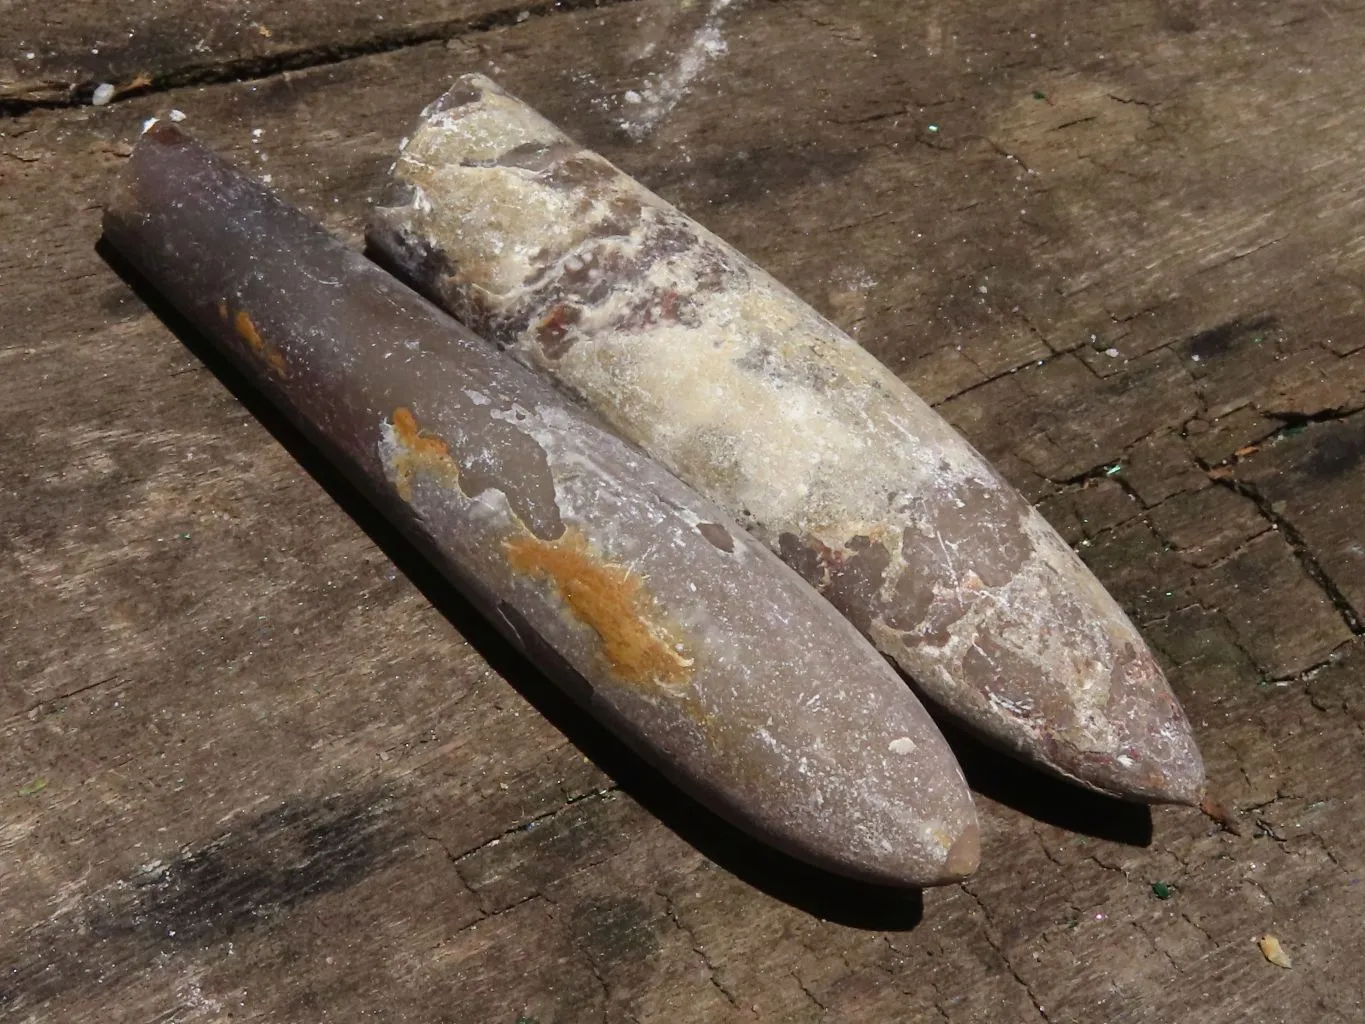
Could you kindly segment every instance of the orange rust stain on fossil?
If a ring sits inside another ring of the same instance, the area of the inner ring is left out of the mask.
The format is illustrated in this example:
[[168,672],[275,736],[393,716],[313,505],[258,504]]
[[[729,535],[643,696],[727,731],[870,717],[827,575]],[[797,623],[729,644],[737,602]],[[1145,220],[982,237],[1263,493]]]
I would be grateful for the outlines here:
[[509,564],[515,572],[550,580],[575,617],[594,630],[600,639],[605,657],[618,677],[630,683],[677,686],[688,682],[694,661],[679,650],[682,645],[672,630],[660,622],[640,577],[621,566],[609,563],[592,551],[585,537],[578,530],[569,530],[558,540],[549,543],[533,536],[518,537],[504,542]]
[[[270,368],[282,375],[286,372],[286,363],[280,351],[274,346],[264,341],[246,310],[239,310],[233,320],[236,332],[259,358],[263,359]],[[225,311],[225,306],[220,304],[220,312]]]
[[[693,659],[687,656],[680,639],[659,613],[639,574],[605,560],[594,550],[580,530],[568,529],[557,540],[543,540],[534,534],[514,515],[520,533],[503,543],[510,569],[519,574],[549,580],[574,617],[597,633],[606,660],[619,679],[632,684],[674,687],[686,684],[692,675]],[[413,479],[419,472],[459,487],[460,469],[445,441],[421,429],[411,409],[399,406],[392,415],[391,422],[395,451],[390,461],[392,480],[401,499],[411,501]],[[686,705],[687,712],[696,719],[701,709]]]
[[459,485],[459,470],[445,442],[420,429],[411,410],[400,406],[393,413],[391,422],[398,450],[393,459],[393,482],[400,497],[406,502],[412,499],[412,479],[417,472],[424,472],[442,482]]

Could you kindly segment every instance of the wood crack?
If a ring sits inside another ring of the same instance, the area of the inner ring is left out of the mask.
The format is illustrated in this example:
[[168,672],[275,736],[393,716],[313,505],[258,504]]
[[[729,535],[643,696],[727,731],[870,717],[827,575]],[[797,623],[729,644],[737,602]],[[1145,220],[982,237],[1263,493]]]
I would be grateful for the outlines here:
[[975,902],[983,917],[985,924],[983,934],[991,948],[995,951],[1008,972],[1023,989],[1041,1020],[1050,1024],[1050,1018],[1030,985],[1005,952],[994,932],[994,926],[990,914],[981,898],[964,883],[960,883],[959,887]]
[[[1041,359],[1031,359],[991,375],[932,403],[932,407],[939,408],[948,402],[962,397],[978,390],[1001,379],[1015,374],[1026,368],[1045,365],[1070,352],[1066,351],[1059,352],[1054,350],[1051,354]],[[971,358],[967,357],[974,366],[978,365]]]
[[39,712],[46,707],[84,695],[104,687],[111,683],[122,681],[122,677],[116,674],[108,676],[36,702],[19,713],[14,715],[7,721],[6,726],[12,724],[20,719],[29,717]]
[[829,1008],[817,997],[814,994],[802,979],[797,971],[793,969],[789,973],[807,999],[822,1013],[827,1013]]
[[656,889],[656,893],[664,902],[666,916],[687,939],[693,951],[706,969],[709,982],[726,1000],[731,1006],[738,1009],[739,1005],[737,998],[717,977],[715,965],[693,932],[681,919],[677,913],[672,899],[663,889]]
[[1365,635],[1365,627],[1359,614],[1333,579],[1323,568],[1298,529],[1274,508],[1274,504],[1253,485],[1230,477],[1210,475],[1215,484],[1228,489],[1252,501],[1260,513],[1284,538],[1307,575],[1324,593],[1350,632],[1357,636]]
[[594,798],[601,798],[617,791],[617,787],[612,786],[598,790],[593,790],[569,799],[562,805],[521,822],[498,835],[458,853],[453,852],[438,838],[430,835],[426,836],[441,844],[447,856],[457,866],[477,854],[553,819],[579,804]]
[[[522,25],[530,20],[641,2],[637,0],[543,0],[537,3],[515,5],[472,17],[447,20],[363,39],[288,50],[263,56],[236,57],[210,63],[190,63],[163,72],[141,76],[116,91],[113,104],[136,96],[161,93],[187,87],[257,81],[289,72],[329,66],[357,59]],[[47,82],[25,94],[0,98],[0,119],[16,118],[38,110],[66,109],[91,105],[98,78],[64,82]]]

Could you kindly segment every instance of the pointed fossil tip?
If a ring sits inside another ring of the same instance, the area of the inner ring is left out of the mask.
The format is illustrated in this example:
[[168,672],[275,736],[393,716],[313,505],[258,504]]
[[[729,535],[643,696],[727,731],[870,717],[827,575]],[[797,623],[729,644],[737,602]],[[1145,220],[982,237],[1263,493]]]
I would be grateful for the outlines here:
[[927,830],[934,838],[927,847],[913,841],[897,845],[891,850],[871,855],[851,854],[846,850],[830,855],[829,849],[799,851],[786,847],[799,857],[835,873],[881,886],[921,889],[955,884],[973,875],[981,864],[981,830],[973,809],[965,816],[969,819],[958,828],[955,835],[940,821]]
[[972,823],[967,825],[949,849],[944,865],[944,878],[940,884],[948,884],[964,880],[975,872],[980,865],[981,841],[981,831],[978,824]]
[[1122,755],[1090,755],[1073,779],[1096,791],[1119,799],[1146,804],[1166,804],[1199,807],[1204,796],[1206,781],[1203,761],[1187,727],[1168,729],[1160,742],[1130,745]]
[[1182,775],[1166,774],[1163,785],[1157,785],[1147,801],[1154,804],[1166,804],[1199,808],[1203,798],[1204,777],[1201,764],[1197,777],[1193,772]]
[[1205,767],[1192,729],[1178,701],[1167,689],[1154,699],[1145,742],[1136,745],[1136,763],[1132,765],[1126,781],[1134,788],[1134,797],[1155,804],[1171,804],[1198,807],[1204,798],[1207,782]]
[[1079,738],[1087,743],[1054,743],[1051,753],[1056,755],[1050,766],[1063,775],[1102,793],[1132,802],[1199,806],[1206,786],[1205,768],[1191,724],[1151,651],[1124,619],[1124,631],[1131,634],[1119,657],[1102,667],[1107,687],[1106,699],[1099,713],[1082,720],[1099,722],[1099,728],[1073,731],[1069,739]]
[[1204,798],[1207,781],[1203,761],[1197,750],[1192,746],[1193,756],[1168,774],[1167,798],[1164,802],[1193,807],[1200,807]]

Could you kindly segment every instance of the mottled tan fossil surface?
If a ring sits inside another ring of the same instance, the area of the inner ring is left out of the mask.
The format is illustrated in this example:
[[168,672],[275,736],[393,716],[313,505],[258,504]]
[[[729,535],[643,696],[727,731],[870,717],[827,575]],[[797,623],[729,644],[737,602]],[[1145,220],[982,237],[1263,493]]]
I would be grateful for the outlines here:
[[[0,676],[0,1018],[20,1020],[764,1021],[1356,1021],[1365,1013],[1363,775],[1365,411],[1365,131],[1365,10],[1357,3],[765,3],[477,5],[196,4],[21,3],[0,14]],[[986,830],[981,871],[964,886],[897,900],[781,862],[697,810],[577,715],[487,631],[266,406],[174,320],[160,320],[95,250],[101,203],[143,119],[168,113],[358,241],[364,215],[420,105],[469,70],[487,73],[774,273],[933,403],[1076,547],[1158,653],[1191,720],[1234,833],[1194,810],[1132,809],[1089,797],[963,743]],[[105,107],[82,105],[98,84],[139,80]],[[1268,963],[1257,943],[1273,934],[1293,968]]]

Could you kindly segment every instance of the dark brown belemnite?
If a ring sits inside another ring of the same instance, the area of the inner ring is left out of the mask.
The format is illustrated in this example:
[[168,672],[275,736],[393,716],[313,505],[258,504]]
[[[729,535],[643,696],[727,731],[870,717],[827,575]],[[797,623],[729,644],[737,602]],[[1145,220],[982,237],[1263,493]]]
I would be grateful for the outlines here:
[[156,125],[137,145],[104,217],[106,237],[381,507],[496,626],[592,712],[690,792],[740,827],[807,861],[856,877],[905,886],[943,883],[965,876],[978,864],[979,835],[970,796],[951,752],[923,708],[874,649],[792,571],[746,534],[726,528],[726,514],[617,438],[547,381],[496,351],[405,286],[169,126]]
[[567,386],[626,437],[724,509],[814,584],[933,700],[985,737],[1022,758],[1095,789],[1135,800],[1198,802],[1204,782],[1203,764],[1183,712],[1138,632],[1093,575],[1033,508],[895,375],[749,260],[483,77],[470,74],[424,114],[395,164],[393,197],[372,218],[369,240],[424,291],[483,335]]

